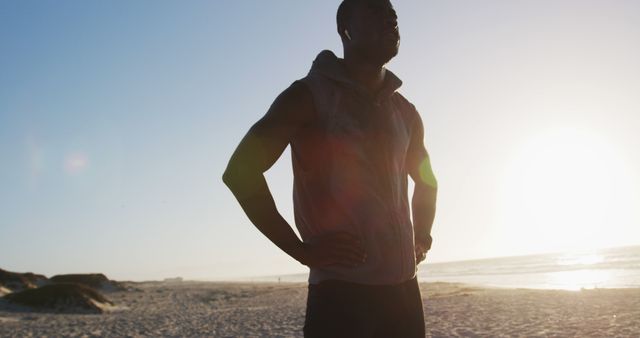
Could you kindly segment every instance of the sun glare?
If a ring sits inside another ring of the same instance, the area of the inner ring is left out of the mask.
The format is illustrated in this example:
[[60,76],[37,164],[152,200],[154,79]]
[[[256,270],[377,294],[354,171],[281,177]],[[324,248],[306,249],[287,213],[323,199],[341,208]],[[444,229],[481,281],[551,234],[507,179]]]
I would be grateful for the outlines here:
[[611,277],[611,272],[604,270],[587,270],[562,271],[548,274],[547,278],[547,282],[550,287],[556,289],[574,290],[575,291],[583,289],[592,289],[600,287],[605,284]]
[[517,228],[520,236],[526,236],[544,249],[580,250],[606,245],[606,225],[615,220],[616,210],[625,197],[624,191],[625,168],[614,147],[596,135],[583,130],[566,128],[549,131],[540,135],[521,148],[512,163],[507,173],[503,193],[505,211],[508,226]]
[[557,262],[558,265],[570,266],[571,265],[591,265],[600,263],[604,262],[604,256],[596,254],[575,255],[567,254],[564,256],[559,258]]

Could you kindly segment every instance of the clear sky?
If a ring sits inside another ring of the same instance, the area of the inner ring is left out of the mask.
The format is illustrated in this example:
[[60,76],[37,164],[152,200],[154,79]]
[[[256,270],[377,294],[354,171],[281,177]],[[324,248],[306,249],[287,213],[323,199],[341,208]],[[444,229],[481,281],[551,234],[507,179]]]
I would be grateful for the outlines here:
[[[313,59],[324,48],[343,54],[335,26],[335,11],[340,1],[257,0],[209,1],[20,1],[0,1],[0,268],[44,273],[103,272],[116,279],[155,279],[179,275],[188,278],[211,279],[304,272],[306,268],[283,254],[251,225],[220,179],[229,156],[250,125],[263,115],[277,94],[307,73]],[[395,2],[402,39],[399,56],[388,65],[405,83],[400,90],[419,109],[426,127],[425,139],[440,186],[433,247],[427,258],[431,262],[640,244],[640,66],[640,2],[632,0],[415,1],[399,0]],[[289,152],[266,175],[282,214],[293,224]]]

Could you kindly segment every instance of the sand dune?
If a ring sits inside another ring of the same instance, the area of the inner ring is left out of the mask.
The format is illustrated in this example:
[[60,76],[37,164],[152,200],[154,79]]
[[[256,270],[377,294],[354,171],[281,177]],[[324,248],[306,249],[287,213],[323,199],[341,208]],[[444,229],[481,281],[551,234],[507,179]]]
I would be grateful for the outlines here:
[[71,274],[57,275],[53,276],[48,280],[52,283],[72,283],[84,285],[97,290],[110,292],[111,291],[124,290],[125,288],[118,282],[108,279],[105,275],[100,273],[94,274]]
[[29,312],[30,311],[37,311],[63,313],[103,313],[114,304],[96,290],[83,285],[68,283],[60,283],[47,285],[41,287],[29,289],[9,294],[2,298],[8,303],[5,307],[8,310]]
[[[112,336],[167,337],[188,336],[231,337],[235,336],[252,337],[266,336],[301,337],[307,288],[306,283],[198,283],[194,282],[172,283],[149,283],[127,284],[135,291],[121,291],[110,293],[109,298],[115,304],[129,309],[97,315],[80,315],[37,313],[21,313],[0,309],[0,336]],[[573,292],[567,291],[480,288],[457,284],[431,283],[421,285],[425,306],[425,315],[428,337],[513,336],[637,337],[640,333],[640,289],[608,289]]]
[[47,280],[45,276],[28,272],[26,273],[18,273],[0,269],[0,287],[2,287],[9,290],[16,291],[37,287],[46,284]]
[[87,286],[96,290],[105,291],[109,291],[124,290],[124,288],[119,282],[108,279],[105,275],[100,273],[88,274],[68,274],[56,275],[49,278],[43,275],[31,273],[32,272],[22,273],[14,272],[0,269],[0,287],[10,291],[19,291],[38,287],[51,284],[68,283],[73,283]]
[[[118,282],[110,280],[103,274],[75,274],[59,275],[49,278],[45,276],[32,273],[22,273],[12,272],[0,269],[0,305],[5,311],[22,312],[85,313],[100,313],[120,310],[121,307],[116,306],[99,292],[106,292],[125,291],[124,287]],[[0,318],[2,322],[6,322],[8,318]],[[10,318],[12,322],[16,318]]]
[[1,297],[7,294],[11,293],[11,290],[1,285],[0,286],[0,297]]

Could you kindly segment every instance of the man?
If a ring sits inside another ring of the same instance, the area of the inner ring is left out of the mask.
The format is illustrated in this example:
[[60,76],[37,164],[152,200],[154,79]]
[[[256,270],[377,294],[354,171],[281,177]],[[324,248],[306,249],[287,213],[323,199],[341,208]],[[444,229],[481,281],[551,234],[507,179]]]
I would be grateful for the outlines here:
[[[264,117],[252,126],[232,156],[223,178],[254,225],[277,246],[310,269],[309,283],[304,331],[305,337],[424,337],[425,331],[421,296],[416,276],[417,264],[423,260],[431,245],[430,231],[434,218],[437,186],[423,141],[423,123],[414,106],[396,91],[403,82],[383,66],[397,54],[400,41],[395,10],[388,0],[344,0],[338,9],[337,26],[344,48],[344,59],[339,59],[330,51],[322,51],[316,58],[308,75],[294,83],[278,96]],[[278,211],[263,175],[274,163],[289,144],[291,148],[294,177],[294,209],[296,226],[300,233],[302,242]],[[411,211],[408,202],[407,175],[415,182]]]

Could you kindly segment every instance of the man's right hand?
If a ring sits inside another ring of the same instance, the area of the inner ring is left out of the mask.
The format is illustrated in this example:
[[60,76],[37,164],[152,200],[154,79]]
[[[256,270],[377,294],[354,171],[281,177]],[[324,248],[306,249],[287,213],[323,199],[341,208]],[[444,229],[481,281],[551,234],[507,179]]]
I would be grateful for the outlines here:
[[313,243],[303,243],[299,261],[303,264],[310,267],[321,267],[334,265],[351,268],[354,268],[364,263],[367,256],[359,239],[355,236],[346,232],[339,232],[328,234],[314,239]]

